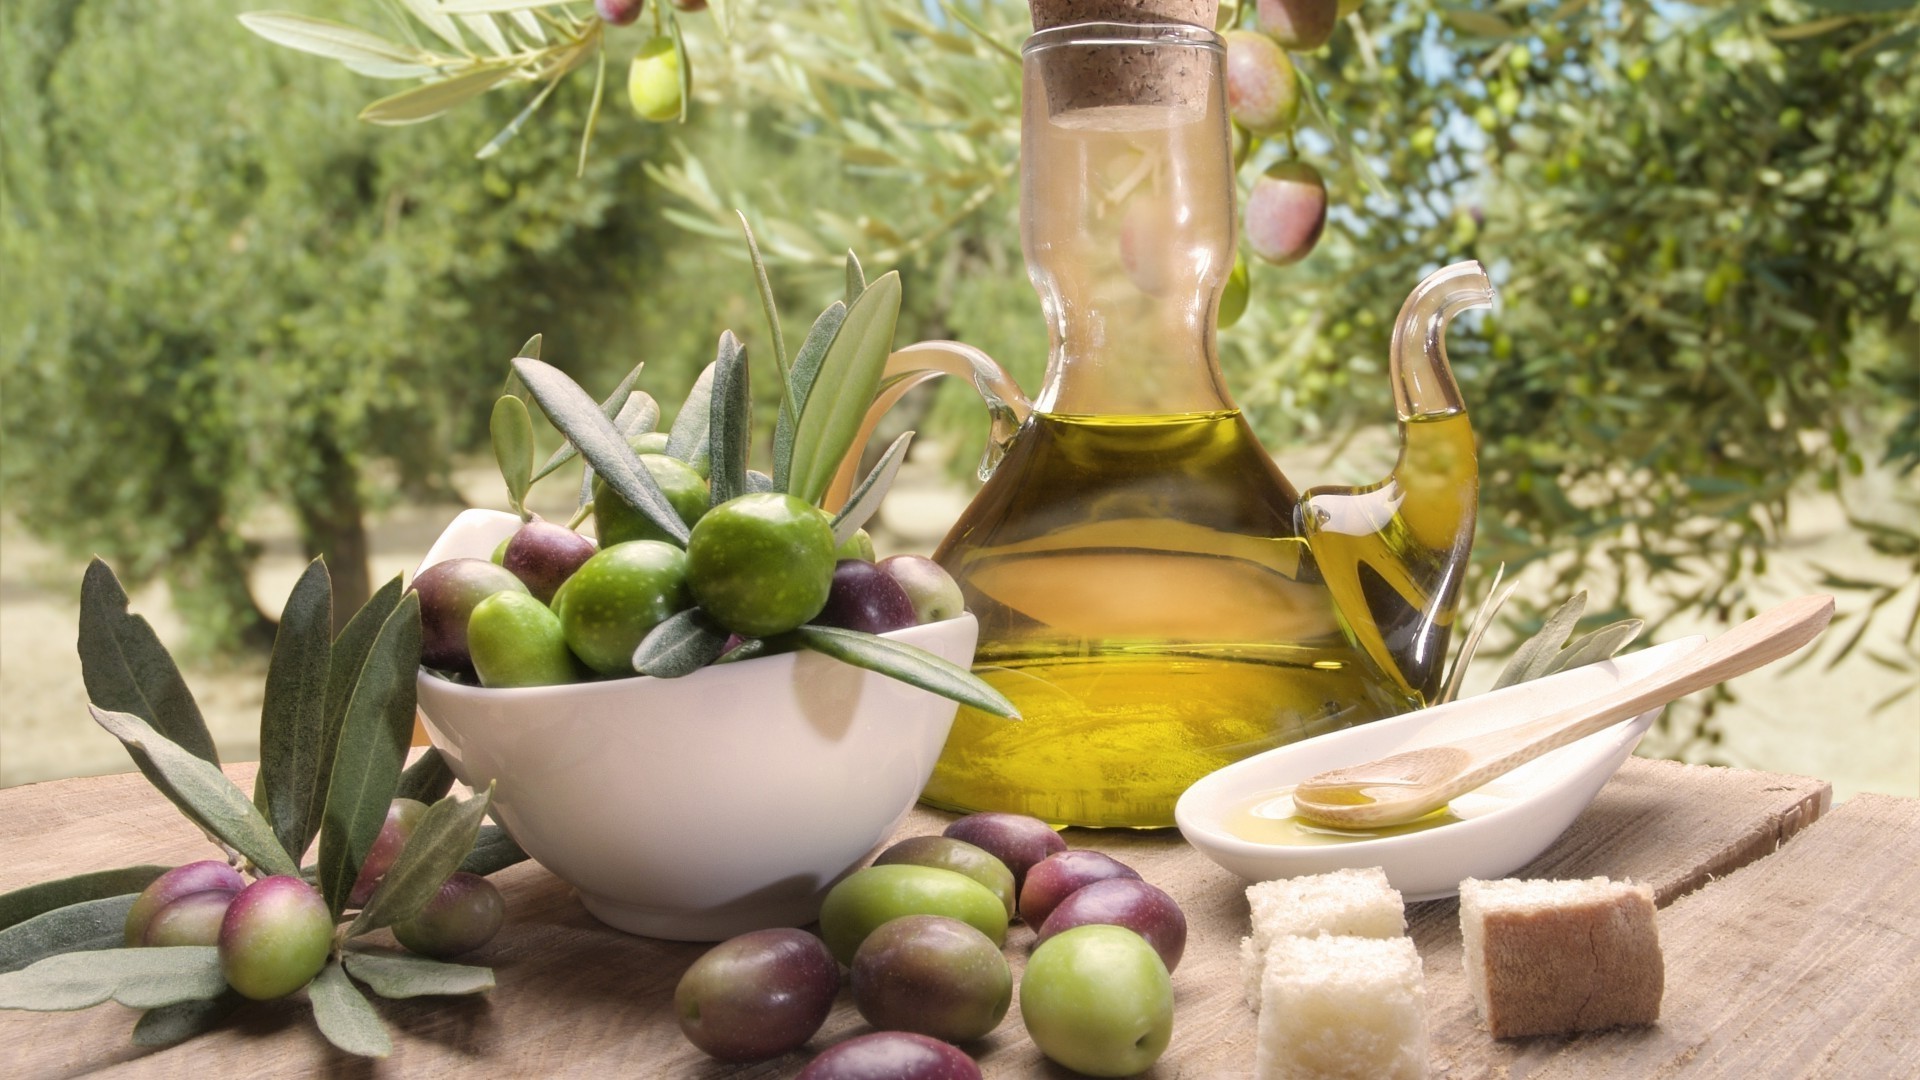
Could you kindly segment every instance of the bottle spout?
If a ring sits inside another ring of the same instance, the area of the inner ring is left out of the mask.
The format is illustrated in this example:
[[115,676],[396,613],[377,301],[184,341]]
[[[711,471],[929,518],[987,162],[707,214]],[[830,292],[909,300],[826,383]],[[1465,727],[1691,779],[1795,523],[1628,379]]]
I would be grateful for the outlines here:
[[1423,279],[1406,300],[1396,322],[1391,343],[1391,378],[1397,414],[1402,422],[1464,412],[1464,404],[1451,370],[1445,345],[1445,331],[1452,318],[1468,310],[1493,307],[1497,297],[1483,266],[1472,259],[1444,267]]

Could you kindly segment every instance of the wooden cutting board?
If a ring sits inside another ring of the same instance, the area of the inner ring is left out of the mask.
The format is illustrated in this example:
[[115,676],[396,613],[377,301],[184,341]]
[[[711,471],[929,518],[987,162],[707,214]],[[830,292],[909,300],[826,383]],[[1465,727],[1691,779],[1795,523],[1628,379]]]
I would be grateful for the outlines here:
[[[1824,920],[1861,917],[1862,903],[1878,903],[1889,928],[1920,926],[1920,890],[1911,879],[1920,800],[1879,800],[1857,813],[1850,804],[1808,839],[1774,850],[1828,809],[1829,786],[1807,778],[1633,759],[1526,876],[1581,877],[1602,874],[1651,882],[1663,906],[1730,874],[1661,914],[1669,965],[1669,1006],[1662,1024],[1649,1032],[1495,1043],[1477,1025],[1463,987],[1456,907],[1451,900],[1412,905],[1409,930],[1425,957],[1436,1076],[1600,1075],[1630,1049],[1636,1065],[1624,1075],[1688,1074],[1723,1059],[1699,1056],[1716,1031],[1745,1030],[1743,1063],[1771,1060],[1751,1041],[1789,1024],[1776,1002],[1791,999],[1800,972],[1792,962],[1706,965],[1693,956],[1771,955],[1788,936],[1810,958],[1826,940],[1896,987],[1911,1002],[1915,977],[1891,970],[1920,971],[1909,928],[1904,954],[1890,931],[1841,934]],[[726,1066],[706,1058],[682,1039],[669,1009],[673,985],[705,947],[633,937],[597,924],[564,884],[530,862],[495,875],[509,902],[509,925],[471,961],[494,966],[499,985],[485,1000],[379,1003],[396,1036],[393,1057],[373,1063],[336,1052],[321,1039],[298,1000],[251,1006],[229,1027],[178,1046],[150,1052],[128,1042],[135,1013],[112,1004],[73,1014],[0,1013],[0,1073],[15,1077],[99,1075],[206,1079],[216,1075],[440,1076],[459,1070],[500,1076],[786,1077],[823,1047],[868,1030],[845,997],[806,1051],[753,1066]],[[1177,1010],[1173,1045],[1149,1078],[1251,1076],[1254,1018],[1241,1001],[1238,942],[1249,928],[1244,883],[1189,848],[1176,832],[1068,831],[1070,846],[1103,849],[1179,899],[1191,921],[1188,948],[1174,976]],[[26,786],[0,792],[0,892],[61,875],[140,862],[181,862],[208,856],[206,842],[134,774]],[[1072,1076],[1044,1060],[1025,1036],[1017,1005],[997,1032],[969,1047],[989,1077]],[[1896,1039],[1881,1039],[1882,1057],[1849,1058],[1849,1075],[1898,1075],[1871,1066],[1916,1052],[1910,1021]],[[902,836],[938,832],[950,816],[917,808],[899,830]],[[1757,909],[1793,910],[1774,938],[1749,933]],[[1017,975],[1032,944],[1032,930],[1016,925],[1007,944]],[[1905,844],[1906,871],[1884,857],[1889,845]],[[228,768],[244,788],[251,784],[251,765]],[[1846,886],[1876,881],[1863,895]]]

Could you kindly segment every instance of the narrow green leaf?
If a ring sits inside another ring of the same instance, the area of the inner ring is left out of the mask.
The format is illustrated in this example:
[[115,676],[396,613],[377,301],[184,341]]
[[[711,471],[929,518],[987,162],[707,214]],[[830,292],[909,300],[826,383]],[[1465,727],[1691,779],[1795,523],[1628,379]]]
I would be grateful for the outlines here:
[[623,435],[629,438],[654,431],[657,427],[660,417],[660,409],[656,401],[648,394],[642,391],[634,391],[629,394],[627,401],[613,419],[614,426]]
[[602,109],[607,69],[604,36],[596,48],[596,70],[589,108],[583,127],[577,156],[576,171],[576,180],[584,178],[590,147],[595,134]]
[[188,817],[270,874],[298,874],[298,864],[279,843],[272,828],[251,800],[218,767],[198,758],[161,735],[140,718],[131,714],[109,711],[90,705],[88,709],[97,723],[128,745],[141,750],[168,781],[168,794]]
[[386,126],[397,126],[423,122],[439,117],[450,110],[475,98],[512,77],[517,69],[507,63],[492,63],[473,70],[413,87],[377,100],[364,107],[358,115],[361,121]]
[[453,19],[440,10],[435,0],[400,0],[410,15],[424,25],[449,46],[464,53],[467,47]]
[[848,453],[872,400],[890,352],[902,298],[898,272],[889,272],[871,285],[849,309],[845,321],[823,360],[814,386],[826,388],[827,393],[809,393],[795,434],[787,492],[816,505],[825,493],[842,458]]
[[578,448],[608,485],[676,542],[684,546],[689,533],[686,526],[614,424],[573,381],[557,369],[537,360],[521,358],[514,360],[515,368],[551,421]]
[[67,952],[116,948],[123,945],[125,921],[138,893],[127,893],[95,900],[82,901],[53,909],[27,919],[0,932],[0,973],[18,970],[47,957]]
[[751,426],[751,398],[745,349],[730,331],[723,331],[719,342],[709,416],[717,420],[709,429],[710,461],[710,506],[715,506],[748,492],[746,477]]
[[285,47],[339,61],[396,62],[418,62],[431,58],[420,50],[391,41],[351,26],[289,12],[262,11],[241,13],[237,18],[250,31],[267,40]]
[[0,974],[0,1009],[39,1011],[70,1011],[87,1008],[112,1000],[129,1007],[144,1009],[216,997],[228,988],[218,963],[218,950],[210,945],[148,948],[124,948],[64,953],[46,958],[20,970]]
[[844,543],[869,520],[879,508],[905,459],[906,451],[915,433],[907,430],[894,441],[859,486],[853,491],[845,505],[833,519],[832,528],[836,544]]
[[484,825],[480,830],[472,850],[458,867],[460,871],[485,876],[527,860],[529,856],[517,845],[500,825]]
[[[211,735],[177,666],[144,617],[129,614],[127,594],[108,565],[97,557],[89,563],[82,583],[78,646],[88,699],[102,708],[137,715],[162,734],[200,758],[217,765],[219,760]],[[152,779],[155,775],[142,763],[140,769]]]
[[363,983],[376,995],[391,1000],[437,995],[467,995],[491,991],[496,985],[493,971],[487,967],[450,963],[404,953],[354,948],[343,951],[342,961],[348,973]]
[[[631,392],[645,365],[642,361],[629,371],[609,396],[600,403],[601,412],[611,420],[615,419],[631,398]],[[545,477],[578,455],[578,449],[570,442],[564,442],[533,476],[535,481]],[[533,343],[537,348],[533,353],[522,352],[521,356],[538,360],[537,337]]]
[[138,865],[123,868],[81,874],[25,887],[0,896],[0,932],[44,914],[75,904],[139,892],[170,867],[156,865]]
[[395,798],[406,798],[430,804],[444,797],[451,788],[455,778],[438,749],[428,748],[413,765],[407,767],[401,775],[395,794]]
[[801,645],[856,667],[871,670],[988,713],[1014,720],[1020,719],[1017,709],[1000,693],[964,669],[926,651],[898,641],[847,629],[808,625],[791,632]]
[[[551,77],[520,112],[475,153],[476,160],[488,160],[494,156],[519,133],[529,119],[544,105],[567,72],[564,68]],[[464,17],[473,21],[472,26],[487,25],[502,43],[499,54],[505,55],[508,51],[499,35],[499,29],[483,16]]]
[[506,395],[497,399],[491,413],[489,427],[493,453],[507,490],[509,506],[525,519],[524,500],[533,478],[534,435],[530,413],[524,401],[516,396]]
[[718,658],[725,650],[728,632],[713,622],[703,611],[696,607],[676,613],[650,631],[638,646],[633,656],[633,665],[640,674],[663,678],[681,677],[706,666]]
[[265,685],[260,733],[260,767],[256,775],[254,801],[266,815],[282,848],[296,860],[302,856],[316,826],[309,818],[325,745],[325,690],[328,682],[332,631],[332,597],[330,577],[322,559],[312,560],[290,593],[281,615]]
[[1574,640],[1551,661],[1543,674],[1551,674],[1611,659],[1638,636],[1645,624],[1639,619],[1626,619],[1603,627]]
[[845,304],[852,305],[865,290],[867,286],[864,270],[855,252],[849,248],[845,262]]
[[338,751],[339,737],[354,688],[381,629],[399,605],[403,594],[401,578],[397,575],[382,586],[352,618],[333,643],[326,689],[321,743],[305,816],[307,824],[304,836],[296,849],[304,853],[320,830]]
[[543,340],[543,334],[533,334],[516,354],[516,356],[536,359],[540,359]]
[[695,380],[669,431],[667,454],[698,468],[708,463],[710,444],[711,389],[717,365],[709,364]]
[[558,0],[440,0],[439,8],[443,11],[456,14],[504,13],[553,7]]
[[798,411],[789,374],[788,355],[775,299],[766,268],[754,234],[744,212],[735,211],[745,238],[758,293],[774,347],[774,359],[782,389],[782,407],[787,414],[797,418]]
[[211,998],[179,1002],[151,1009],[144,1013],[134,1027],[131,1040],[138,1046],[155,1047],[174,1045],[215,1029],[240,1008],[245,999],[236,992],[229,991]]
[[[847,305],[836,300],[818,316],[796,356],[790,375],[796,409],[804,409],[821,364],[846,317]],[[795,419],[783,411],[776,425],[774,441],[774,480],[777,490],[785,490],[790,470],[795,425]]]
[[763,493],[772,492],[777,490],[771,477],[764,473],[754,470],[748,470],[745,476],[747,493]]
[[1537,678],[1560,652],[1584,610],[1587,594],[1583,589],[1548,615],[1540,631],[1519,647],[1491,688],[1498,689]]
[[330,1043],[342,1050],[361,1057],[385,1058],[391,1054],[391,1040],[384,1024],[370,1002],[353,984],[339,959],[329,961],[307,988],[317,1026]]
[[463,799],[451,794],[430,806],[368,902],[346,931],[349,937],[361,935],[412,917],[428,902],[471,851],[490,802],[491,790]]
[[679,99],[679,110],[676,123],[684,124],[687,120],[692,94],[691,76],[693,67],[677,16],[669,11],[667,22],[674,49],[678,79]]
[[415,681],[421,644],[419,593],[408,592],[380,629],[353,688],[339,736],[323,814],[317,870],[322,892],[336,917],[342,910],[360,867],[384,823],[410,743],[416,705]]

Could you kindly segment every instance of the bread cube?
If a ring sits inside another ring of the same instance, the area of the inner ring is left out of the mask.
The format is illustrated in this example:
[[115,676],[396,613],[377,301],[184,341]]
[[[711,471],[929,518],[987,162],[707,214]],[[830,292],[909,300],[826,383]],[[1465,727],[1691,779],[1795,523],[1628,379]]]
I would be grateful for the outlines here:
[[1413,942],[1405,937],[1379,938],[1322,935],[1278,938],[1269,947],[1264,967],[1255,1064],[1255,1080],[1414,1080],[1428,1076],[1428,1052],[1422,963]]
[[1478,1012],[1495,1038],[1587,1031],[1619,1026],[1652,1024],[1658,1019],[1664,984],[1664,965],[1655,922],[1653,894],[1650,886],[1598,877],[1581,881],[1465,880],[1459,892],[1466,979]]
[[1246,889],[1251,911],[1252,936],[1242,941],[1241,954],[1245,996],[1249,1008],[1259,1011],[1265,958],[1272,942],[1281,937],[1328,935],[1385,938],[1402,936],[1406,926],[1402,899],[1380,868],[1363,868],[1257,883]]

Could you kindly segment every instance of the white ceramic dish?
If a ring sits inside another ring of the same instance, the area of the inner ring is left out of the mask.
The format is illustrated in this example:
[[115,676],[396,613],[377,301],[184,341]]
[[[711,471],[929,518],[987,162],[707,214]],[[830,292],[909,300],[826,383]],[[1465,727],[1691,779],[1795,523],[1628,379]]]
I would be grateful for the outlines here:
[[[830,885],[859,865],[908,813],[930,774],[958,707],[951,701],[813,653],[801,651],[708,668],[679,679],[634,678],[554,687],[485,690],[422,673],[417,684],[426,730],[461,781],[479,788],[496,781],[494,815],[531,857],[577,889],[586,908],[602,921],[629,932],[679,940],[720,940],[751,929],[810,922]],[[422,567],[459,556],[485,558],[519,523],[513,515],[471,509],[461,514],[433,545]],[[889,634],[964,667],[970,664],[978,629],[971,615]]]
[[1261,793],[1288,787],[1321,772],[1516,724],[1599,697],[1626,682],[1641,678],[1698,647],[1706,639],[1692,637],[1462,701],[1370,723],[1272,750],[1218,770],[1193,784],[1176,804],[1175,818],[1187,841],[1223,867],[1250,880],[1270,880],[1349,868],[1380,867],[1408,901],[1455,896],[1461,879],[1505,877],[1544,852],[1590,802],[1629,755],[1661,710],[1653,709],[1544,756],[1455,801],[1452,808],[1465,819],[1426,831],[1320,846],[1298,846],[1253,842],[1231,834],[1223,824],[1228,815]]

